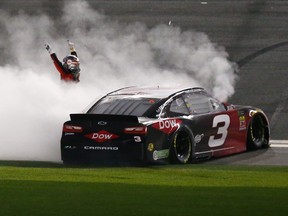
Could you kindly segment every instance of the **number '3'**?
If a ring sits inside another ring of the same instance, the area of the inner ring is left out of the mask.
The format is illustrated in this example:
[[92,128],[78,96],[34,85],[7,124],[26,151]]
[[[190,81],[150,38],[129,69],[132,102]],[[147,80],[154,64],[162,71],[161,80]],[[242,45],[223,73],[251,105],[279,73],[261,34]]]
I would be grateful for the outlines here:
[[[216,136],[217,134],[218,136],[219,138],[216,139],[215,136],[210,136],[209,141],[208,143],[209,147],[217,147],[223,145],[225,141],[228,134],[228,128],[230,124],[230,118],[228,115],[224,114],[225,115],[219,115],[214,117],[213,122],[212,128],[218,128]],[[220,123],[224,124],[225,125],[218,126]],[[220,135],[222,136],[219,137],[219,135]]]

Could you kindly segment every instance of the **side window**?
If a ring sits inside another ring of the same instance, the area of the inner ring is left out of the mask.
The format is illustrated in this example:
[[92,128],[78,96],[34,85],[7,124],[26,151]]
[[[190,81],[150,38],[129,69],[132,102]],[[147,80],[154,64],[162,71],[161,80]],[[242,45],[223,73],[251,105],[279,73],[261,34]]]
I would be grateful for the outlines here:
[[167,115],[170,116],[176,116],[185,115],[189,115],[190,113],[183,98],[181,97],[182,96],[178,97],[173,100],[168,108],[168,110]]
[[225,111],[226,110],[224,105],[220,102],[213,98],[210,98],[210,101],[212,105],[213,110],[216,111],[220,111],[218,112]]
[[[199,91],[187,92],[177,96],[177,97],[173,98],[171,102],[164,106],[166,107],[161,106],[161,108],[163,108],[162,116],[160,117],[174,117],[178,116],[194,114],[194,115],[207,113],[214,112],[221,112],[226,110],[223,104],[216,99],[212,97],[205,92]],[[161,111],[160,106],[159,109],[158,113]]]
[[212,112],[214,110],[210,99],[212,99],[205,94],[199,93],[188,93],[184,95],[184,99],[190,112],[193,114],[200,114]]

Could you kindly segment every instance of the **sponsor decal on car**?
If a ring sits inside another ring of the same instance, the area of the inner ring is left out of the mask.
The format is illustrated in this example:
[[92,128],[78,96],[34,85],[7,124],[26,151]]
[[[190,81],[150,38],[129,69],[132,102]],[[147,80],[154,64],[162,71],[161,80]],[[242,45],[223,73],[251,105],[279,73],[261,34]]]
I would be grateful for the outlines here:
[[64,149],[77,149],[77,147],[76,146],[66,145],[65,144]]
[[156,160],[167,158],[169,157],[169,149],[166,149],[162,150],[158,150],[160,151],[155,150],[153,153],[153,159]]
[[240,132],[241,130],[245,130],[246,128],[246,120],[245,116],[240,116],[239,119],[239,125],[240,123],[239,128]]
[[99,143],[108,141],[114,139],[118,138],[119,136],[108,132],[104,130],[102,130],[100,131],[95,133],[91,133],[84,136],[95,141]]
[[154,149],[154,144],[153,143],[149,143],[147,148],[148,150],[148,151],[152,152]]
[[152,127],[154,127],[154,128],[163,132],[167,134],[173,133],[177,128],[178,130],[180,123],[181,125],[182,120],[178,119],[168,119],[164,120],[160,120],[160,121],[153,124]]
[[200,142],[201,142],[201,141],[204,136],[204,134],[197,134],[194,139],[196,144]]

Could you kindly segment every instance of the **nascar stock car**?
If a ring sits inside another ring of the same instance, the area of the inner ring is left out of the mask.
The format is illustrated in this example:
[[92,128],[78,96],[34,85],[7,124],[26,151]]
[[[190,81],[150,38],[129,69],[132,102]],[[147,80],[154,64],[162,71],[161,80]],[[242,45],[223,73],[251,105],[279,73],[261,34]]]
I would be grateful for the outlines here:
[[202,88],[166,88],[158,87],[127,87],[109,93],[90,106],[85,113],[70,114],[71,120],[64,123],[61,141],[61,156],[64,164],[75,163],[120,163],[140,162],[149,163],[176,163],[183,164],[213,157],[218,157],[261,148],[269,147],[269,140],[270,132],[268,119],[262,110],[248,106],[244,106],[222,103],[210,95]]

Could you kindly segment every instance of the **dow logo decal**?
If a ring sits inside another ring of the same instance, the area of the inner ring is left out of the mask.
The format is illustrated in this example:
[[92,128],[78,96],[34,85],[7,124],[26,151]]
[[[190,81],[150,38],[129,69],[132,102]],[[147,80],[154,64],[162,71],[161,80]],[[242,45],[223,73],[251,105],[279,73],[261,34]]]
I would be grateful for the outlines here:
[[104,142],[114,139],[118,138],[119,136],[108,132],[104,130],[102,130],[98,132],[85,135],[85,137],[86,137],[93,140],[97,142]]
[[167,134],[169,134],[173,132],[177,129],[178,129],[180,124],[181,124],[182,121],[178,119],[169,119],[165,120],[162,120],[158,122],[153,124],[153,126],[154,128],[163,132]]

